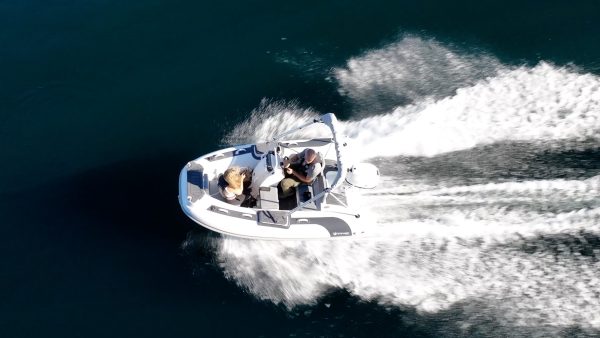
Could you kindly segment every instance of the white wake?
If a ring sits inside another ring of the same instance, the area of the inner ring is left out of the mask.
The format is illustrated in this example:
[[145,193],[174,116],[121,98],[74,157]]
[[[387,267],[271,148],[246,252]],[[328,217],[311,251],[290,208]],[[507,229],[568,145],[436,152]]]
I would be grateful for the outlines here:
[[[600,148],[600,77],[542,63],[533,67],[507,67],[488,57],[460,56],[437,42],[420,40],[414,37],[349,60],[347,68],[335,71],[341,91],[355,101],[367,102],[383,87],[389,95],[414,62],[411,52],[423,56],[423,50],[433,50],[435,55],[446,55],[446,59],[418,61],[421,71],[427,74],[423,88],[436,88],[436,83],[460,73],[458,83],[464,86],[443,97],[421,95],[415,88],[410,104],[399,106],[389,112],[342,122],[343,128],[364,159],[397,158],[403,161],[381,161],[382,185],[365,196],[366,202],[377,216],[372,229],[381,236],[367,240],[294,242],[252,241],[224,237],[217,244],[218,259],[225,274],[256,297],[292,307],[317,302],[321,296],[333,289],[342,288],[361,298],[395,306],[411,306],[424,313],[434,313],[458,306],[475,317],[487,315],[494,320],[510,326],[564,327],[576,324],[584,328],[600,329],[600,280],[598,276],[600,252],[587,242],[586,236],[600,237],[600,173],[584,172],[583,177],[530,179],[500,179],[474,183],[466,174],[446,179],[435,179],[436,172],[413,173],[410,178],[393,164],[487,146],[493,151],[495,144],[524,142],[531,148],[567,149],[574,144],[584,148]],[[262,140],[318,114],[297,104],[265,101],[225,139],[230,142]],[[527,166],[527,162],[508,156],[500,167],[508,173],[516,166]],[[437,72],[444,74],[441,80],[434,79]],[[427,65],[436,65],[428,74]],[[474,309],[465,304],[480,304]],[[381,68],[391,73],[381,74]]]

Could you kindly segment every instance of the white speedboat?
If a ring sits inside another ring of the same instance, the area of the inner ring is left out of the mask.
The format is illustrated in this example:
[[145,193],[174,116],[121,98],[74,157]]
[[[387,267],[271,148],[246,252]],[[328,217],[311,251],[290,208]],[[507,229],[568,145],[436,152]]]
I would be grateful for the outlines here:
[[[352,163],[348,144],[340,134],[335,114],[326,114],[305,124],[260,143],[235,146],[209,153],[188,163],[181,172],[179,182],[179,201],[184,211],[192,220],[209,229],[227,235],[258,239],[311,239],[349,237],[363,235],[368,232],[368,220],[361,216],[360,190],[375,188],[379,178],[377,167],[367,163]],[[302,151],[310,147],[319,153],[324,170],[311,184],[303,184],[297,187],[295,197],[281,199],[278,195],[278,184],[284,177],[283,163],[285,158]],[[219,177],[230,165],[252,168],[251,195],[257,202],[248,207],[229,204],[220,194]],[[297,140],[281,140],[286,136],[312,125],[326,125],[331,133],[331,137]]]

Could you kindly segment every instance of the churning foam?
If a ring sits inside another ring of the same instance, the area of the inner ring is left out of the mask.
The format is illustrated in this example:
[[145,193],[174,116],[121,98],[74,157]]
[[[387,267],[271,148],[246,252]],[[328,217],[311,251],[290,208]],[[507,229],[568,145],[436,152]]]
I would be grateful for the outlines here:
[[[312,304],[332,288],[342,288],[363,299],[396,306],[411,306],[422,312],[435,313],[459,307],[467,325],[484,317],[511,327],[562,327],[578,325],[584,328],[600,329],[600,305],[599,250],[587,245],[586,236],[600,237],[600,176],[589,175],[585,178],[506,181],[471,184],[461,178],[434,184],[419,177],[408,179],[391,167],[382,166],[383,184],[365,196],[366,202],[379,217],[373,227],[382,237],[358,241],[292,241],[284,242],[245,240],[225,237],[217,242],[218,259],[225,274],[257,297],[292,307],[301,304]],[[494,76],[482,79],[479,71],[471,78],[466,70],[474,61],[476,69],[495,63],[487,57],[479,60],[457,56],[448,51],[450,57],[442,63],[442,75],[467,74],[461,83],[469,84],[442,98],[428,96],[383,115],[372,116],[342,123],[345,133],[365,158],[431,156],[502,142],[526,142],[533,147],[537,144],[560,146],[576,140],[597,148],[600,140],[600,81],[598,77],[542,63],[534,67],[508,68],[500,65],[493,70]],[[355,101],[366,95],[365,102],[372,98],[371,91],[393,86],[406,75],[374,73],[378,61],[393,72],[410,68],[410,52],[398,49],[416,43],[410,41],[367,53],[364,57],[350,60],[347,70],[336,71],[342,91]],[[227,137],[226,141],[260,141],[319,114],[296,104],[263,102],[246,122],[239,126]],[[508,170],[515,164],[509,160],[504,164]],[[296,135],[311,137],[325,131],[312,131],[316,134]]]
[[481,52],[465,52],[442,44],[433,39],[425,40],[415,36],[407,36],[398,42],[350,59],[344,68],[334,68],[333,73],[339,85],[339,92],[350,100],[359,115],[371,115],[375,112],[385,111],[396,106],[419,102],[427,98],[441,98],[453,95],[456,89],[471,86],[479,80],[494,75],[500,70],[505,68],[496,58]]
[[553,143],[568,141],[600,140],[600,77],[588,74],[578,74],[563,68],[557,68],[543,62],[532,68],[522,67],[510,70],[502,70],[497,76],[481,81],[470,87],[458,89],[455,95],[437,101],[429,100],[408,106],[399,107],[389,114],[382,116],[374,116],[346,124],[346,134],[355,141],[360,153],[387,156],[405,155],[414,156],[434,156],[442,153],[472,148],[476,146],[506,141],[519,141]]
[[[578,74],[563,68],[556,68],[544,62],[532,68],[522,67],[502,72],[495,77],[481,81],[470,87],[457,90],[456,95],[436,101],[428,99],[420,103],[399,107],[389,114],[368,117],[360,120],[341,123],[342,133],[349,137],[356,154],[366,157],[389,156],[433,156],[449,152],[468,149],[478,146],[511,141],[551,144],[570,142],[591,142],[594,146],[600,138],[600,77],[588,74]],[[246,122],[239,125],[225,138],[228,143],[238,143],[260,141],[301,124],[319,114],[309,109],[301,108],[295,103],[287,103],[263,101]],[[327,128],[306,128],[292,137],[312,137],[326,134]]]
[[[302,125],[320,115],[308,108],[301,108],[297,102],[275,102],[265,99],[263,99],[258,107],[252,111],[249,118],[244,122],[234,127],[232,131],[224,137],[224,142],[228,144],[240,144],[253,143],[267,140],[271,137]],[[321,128],[306,128],[294,134],[289,137],[315,137],[327,135],[328,130],[325,126]]]

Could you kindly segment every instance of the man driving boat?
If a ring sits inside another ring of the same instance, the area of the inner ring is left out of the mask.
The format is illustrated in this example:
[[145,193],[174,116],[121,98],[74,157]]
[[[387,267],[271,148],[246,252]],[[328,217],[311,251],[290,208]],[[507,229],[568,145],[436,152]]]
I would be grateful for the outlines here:
[[321,156],[314,149],[308,148],[301,152],[293,155],[288,159],[284,159],[284,165],[283,165],[286,176],[280,183],[282,193],[280,197],[283,198],[289,197],[295,193],[295,188],[301,184],[311,184],[318,175],[322,173],[323,169]]

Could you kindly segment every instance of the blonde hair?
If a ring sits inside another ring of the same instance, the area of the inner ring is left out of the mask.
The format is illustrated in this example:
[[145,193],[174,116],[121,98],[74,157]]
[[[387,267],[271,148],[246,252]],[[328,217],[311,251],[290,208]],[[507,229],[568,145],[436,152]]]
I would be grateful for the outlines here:
[[223,175],[225,180],[232,189],[236,189],[240,188],[242,169],[239,167],[230,167],[225,171]]

